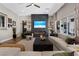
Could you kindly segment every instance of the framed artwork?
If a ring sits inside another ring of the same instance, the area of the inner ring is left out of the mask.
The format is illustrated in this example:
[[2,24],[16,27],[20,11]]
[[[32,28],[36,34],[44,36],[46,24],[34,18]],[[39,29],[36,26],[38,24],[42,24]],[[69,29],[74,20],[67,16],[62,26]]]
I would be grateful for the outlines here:
[[8,18],[8,26],[9,28],[12,27],[12,19],[10,18]]
[[8,23],[12,23],[12,19],[10,18],[8,18]]
[[16,26],[16,21],[13,21],[13,24],[11,25]]

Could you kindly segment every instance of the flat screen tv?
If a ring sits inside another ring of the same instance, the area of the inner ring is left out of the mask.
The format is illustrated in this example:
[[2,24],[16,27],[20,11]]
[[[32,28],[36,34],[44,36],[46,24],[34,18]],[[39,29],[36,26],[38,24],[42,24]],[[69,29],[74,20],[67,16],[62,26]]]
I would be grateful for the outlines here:
[[46,21],[34,21],[34,28],[46,28]]

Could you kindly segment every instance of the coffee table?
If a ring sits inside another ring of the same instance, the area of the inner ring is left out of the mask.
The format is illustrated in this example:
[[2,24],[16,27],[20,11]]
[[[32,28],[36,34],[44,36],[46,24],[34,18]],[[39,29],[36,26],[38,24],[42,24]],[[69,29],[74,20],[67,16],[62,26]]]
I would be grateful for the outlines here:
[[43,41],[42,42],[38,36],[37,39],[36,37],[33,45],[33,51],[53,51],[53,43],[51,42],[50,41],[48,38]]

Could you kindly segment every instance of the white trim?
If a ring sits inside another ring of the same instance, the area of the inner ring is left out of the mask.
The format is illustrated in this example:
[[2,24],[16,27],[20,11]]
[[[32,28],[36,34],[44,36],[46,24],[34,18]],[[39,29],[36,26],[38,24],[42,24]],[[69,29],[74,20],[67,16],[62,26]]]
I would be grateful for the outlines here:
[[3,42],[13,39],[12,38],[12,37],[5,39],[4,39],[0,41],[0,43],[4,43]]

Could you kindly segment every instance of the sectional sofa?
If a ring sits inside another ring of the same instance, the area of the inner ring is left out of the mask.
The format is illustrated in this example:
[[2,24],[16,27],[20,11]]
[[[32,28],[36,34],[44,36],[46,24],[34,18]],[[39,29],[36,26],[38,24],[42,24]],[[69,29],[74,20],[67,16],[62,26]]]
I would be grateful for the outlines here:
[[12,48],[10,47],[1,47],[0,50],[0,56],[53,56],[54,54],[66,52],[64,51],[44,51],[40,52],[28,51],[21,51],[20,48],[15,47],[17,48],[13,47]]
[[[50,36],[49,38],[50,40],[53,44],[53,50],[55,51],[40,51],[42,52],[36,51],[25,51],[23,46],[21,45],[15,45],[17,44],[9,45],[3,45],[1,46],[0,44],[0,56],[54,56],[55,54],[58,55],[58,54],[66,52],[74,52],[73,55],[75,56],[79,56],[79,52],[77,51],[78,49],[77,50],[73,47],[79,47],[79,45],[75,46],[73,45],[69,45],[62,39],[56,37]],[[19,46],[19,47],[18,48],[18,46]],[[67,55],[67,54],[66,53],[66,55]],[[61,55],[59,55],[59,56],[60,56]]]
[[65,40],[57,37],[50,36],[49,38],[50,40],[53,44],[53,49],[56,51],[74,51],[74,55],[76,56],[79,56],[79,44],[77,45],[74,44],[72,45],[66,43]]

